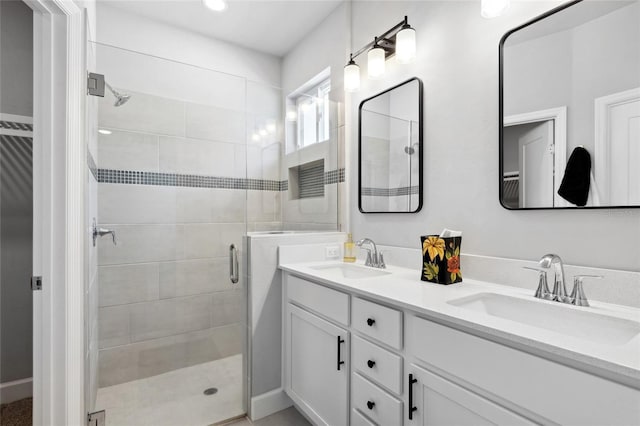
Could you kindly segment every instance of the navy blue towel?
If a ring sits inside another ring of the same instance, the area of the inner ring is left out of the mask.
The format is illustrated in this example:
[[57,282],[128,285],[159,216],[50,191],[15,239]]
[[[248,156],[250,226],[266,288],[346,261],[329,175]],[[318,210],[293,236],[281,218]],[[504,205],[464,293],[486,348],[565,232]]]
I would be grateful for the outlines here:
[[585,206],[588,199],[590,184],[591,160],[589,152],[584,147],[576,147],[569,158],[561,184],[557,193],[568,201],[578,206]]

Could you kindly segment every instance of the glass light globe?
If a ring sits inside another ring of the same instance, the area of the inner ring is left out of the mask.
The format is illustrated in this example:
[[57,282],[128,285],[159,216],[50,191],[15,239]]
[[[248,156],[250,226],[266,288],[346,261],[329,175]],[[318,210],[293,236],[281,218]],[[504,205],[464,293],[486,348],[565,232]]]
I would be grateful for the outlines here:
[[376,47],[370,49],[367,55],[368,59],[368,74],[369,78],[375,79],[379,78],[383,76],[385,72],[385,51],[380,47]]
[[344,87],[345,91],[350,92],[355,92],[359,90],[360,84],[360,69],[358,65],[352,60],[344,67]]
[[412,62],[416,56],[416,34],[414,29],[408,26],[396,34],[396,57],[398,62],[404,64]]

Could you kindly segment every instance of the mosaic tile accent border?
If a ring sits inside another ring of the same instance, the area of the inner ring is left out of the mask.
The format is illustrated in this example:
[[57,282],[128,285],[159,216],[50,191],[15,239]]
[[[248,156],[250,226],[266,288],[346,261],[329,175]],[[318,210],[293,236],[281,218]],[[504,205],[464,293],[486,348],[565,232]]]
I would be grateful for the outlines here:
[[98,169],[98,183],[132,184],[160,186],[195,187],[212,188],[254,190],[273,191],[280,191],[281,181],[269,180],[249,179],[194,175],[168,173],[133,171],[125,170]]
[[414,195],[419,193],[419,186],[412,186],[408,187],[388,188],[381,188],[363,187],[361,190],[361,195],[365,196],[388,197],[397,196]]
[[324,181],[325,185],[329,184],[340,183],[345,181],[345,168],[341,168],[336,170],[326,171],[324,174]]
[[28,123],[15,122],[11,121],[0,120],[0,129],[22,130],[23,131],[33,131],[33,125]]
[[[97,182],[102,183],[127,184],[162,186],[191,187],[271,191],[288,191],[288,181],[221,177],[197,175],[122,170],[106,169],[100,169],[96,168]],[[325,185],[335,183],[344,182],[345,168],[326,172],[324,178]],[[88,158],[88,168],[92,168],[93,159],[89,153]]]

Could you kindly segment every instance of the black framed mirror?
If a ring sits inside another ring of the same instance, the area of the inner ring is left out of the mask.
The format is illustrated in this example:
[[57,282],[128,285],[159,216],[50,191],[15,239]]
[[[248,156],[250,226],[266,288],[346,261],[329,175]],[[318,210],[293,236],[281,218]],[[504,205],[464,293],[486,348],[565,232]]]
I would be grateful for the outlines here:
[[499,186],[500,202],[506,209],[597,208],[640,207],[640,1],[587,1],[577,0],[558,7],[508,32],[500,42],[500,101]]
[[359,110],[358,133],[359,181],[359,210],[363,213],[414,213],[421,210],[423,202],[423,85],[421,80],[415,77],[360,102]]

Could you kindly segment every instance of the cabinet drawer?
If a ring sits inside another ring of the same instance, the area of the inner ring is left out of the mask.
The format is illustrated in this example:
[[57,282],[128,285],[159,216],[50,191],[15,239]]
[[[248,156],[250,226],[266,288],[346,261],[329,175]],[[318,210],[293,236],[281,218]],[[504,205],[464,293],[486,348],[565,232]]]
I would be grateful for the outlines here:
[[398,349],[402,349],[402,312],[371,302],[357,298],[353,298],[352,307],[352,317],[353,327],[357,330],[394,348]]
[[287,294],[289,299],[341,324],[348,325],[349,315],[349,295],[305,280],[291,275],[287,275]]
[[[493,400],[497,397],[502,400],[497,402],[513,411],[525,410],[538,416],[535,423],[548,423],[592,425],[640,424],[640,391],[582,371],[448,327],[417,317],[412,317],[408,321],[408,339],[411,343],[410,349],[416,358],[482,390],[481,395]],[[578,409],[566,409],[571,406]]]
[[376,426],[376,425],[367,419],[363,414],[358,411],[354,409],[353,409],[351,413],[351,419],[350,426]]
[[351,405],[353,409],[356,409],[364,413],[375,422],[380,425],[389,426],[398,426],[402,425],[402,411],[403,403],[399,400],[367,380],[358,373],[353,373],[352,378],[352,396]]
[[357,336],[353,336],[352,345],[352,365],[365,376],[398,394],[402,394],[402,357],[365,340]]

